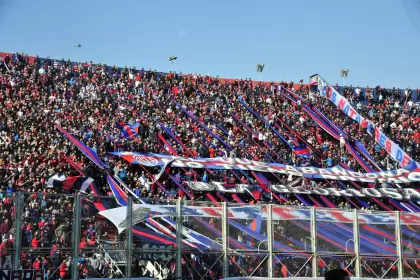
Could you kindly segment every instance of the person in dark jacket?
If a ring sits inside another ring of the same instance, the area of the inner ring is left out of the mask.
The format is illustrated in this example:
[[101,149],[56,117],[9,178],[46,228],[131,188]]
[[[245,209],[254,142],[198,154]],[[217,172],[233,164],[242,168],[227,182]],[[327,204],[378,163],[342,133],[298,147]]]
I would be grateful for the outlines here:
[[325,280],[350,280],[350,278],[348,272],[342,269],[335,269],[328,271],[325,275]]

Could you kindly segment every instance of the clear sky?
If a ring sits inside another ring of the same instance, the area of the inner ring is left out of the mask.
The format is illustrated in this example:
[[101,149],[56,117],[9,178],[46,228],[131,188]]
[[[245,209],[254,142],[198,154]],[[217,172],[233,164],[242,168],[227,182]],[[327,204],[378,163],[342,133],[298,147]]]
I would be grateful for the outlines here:
[[[270,81],[292,80],[297,81],[302,78],[307,82],[311,74],[318,73],[331,83],[342,82],[339,73],[341,68],[351,69],[346,83],[355,86],[411,87],[420,89],[420,0],[355,0],[349,1],[327,0],[253,0],[193,0],[164,1],[160,0],[115,1],[103,0],[0,0],[0,52],[22,52],[43,57],[78,59],[117,65],[151,68],[163,71],[175,70],[185,73],[198,73],[224,77],[260,79]],[[265,63],[264,72],[259,75],[255,72],[257,63]],[[178,59],[173,65],[168,62],[168,56],[177,55]],[[80,54],[75,45],[81,43]]]

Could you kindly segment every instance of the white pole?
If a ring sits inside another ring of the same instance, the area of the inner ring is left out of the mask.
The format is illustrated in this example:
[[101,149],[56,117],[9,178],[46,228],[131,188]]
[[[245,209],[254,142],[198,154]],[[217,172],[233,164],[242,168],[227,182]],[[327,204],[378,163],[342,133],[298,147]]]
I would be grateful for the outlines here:
[[267,238],[268,236],[267,243],[269,252],[268,261],[268,277],[272,278],[273,277],[273,263],[274,259],[273,252],[273,229],[272,210],[272,204],[270,204],[269,203],[267,211],[268,209],[267,230]]
[[403,262],[402,257],[403,259],[403,254],[401,240],[401,220],[400,213],[399,211],[395,211],[395,222],[396,242],[396,249],[398,258],[397,263],[398,273],[398,277],[402,279],[403,277]]
[[356,260],[355,261],[355,277],[361,277],[361,268],[360,249],[360,242],[359,238],[360,234],[359,229],[358,210],[354,208],[353,213],[353,235],[354,251]]
[[317,238],[316,233],[317,235],[316,224],[316,211],[315,207],[312,206],[310,210],[310,219],[311,217],[310,224],[311,229],[312,249],[311,247],[313,256],[312,261],[312,277],[317,277],[318,267],[318,263],[317,244]]
[[229,267],[228,246],[229,246],[228,239],[228,215],[227,206],[226,202],[222,202],[222,208],[223,212],[222,219],[222,235],[223,255],[223,277],[225,278],[229,277]]
[[183,218],[182,213],[182,202],[179,198],[176,202],[176,214],[177,218],[176,225],[176,243],[177,247],[176,254],[176,275],[177,279],[181,279],[182,275],[182,240],[183,236],[182,232],[183,228],[182,219]]
[[126,253],[127,257],[126,260],[127,260],[125,273],[127,278],[131,278],[132,274],[132,258],[133,252],[132,254],[133,240],[132,228],[133,222],[133,218],[132,214],[133,210],[132,205],[133,207],[133,197],[129,195],[128,200],[126,218],[127,223],[126,234]]

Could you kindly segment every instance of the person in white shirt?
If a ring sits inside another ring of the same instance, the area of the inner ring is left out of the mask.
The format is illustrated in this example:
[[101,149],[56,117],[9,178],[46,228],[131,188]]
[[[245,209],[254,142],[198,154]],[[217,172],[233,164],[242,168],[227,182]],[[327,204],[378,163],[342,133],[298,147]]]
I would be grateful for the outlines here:
[[228,137],[231,138],[232,138],[233,133],[232,130],[233,129],[229,129],[228,133]]
[[345,140],[342,134],[340,134],[340,149],[342,153],[344,152],[345,142]]
[[406,88],[404,92],[405,96],[405,101],[407,102],[409,98],[410,93],[408,88]]
[[227,158],[228,156],[226,149],[224,149],[223,152],[223,156],[221,157]]
[[139,176],[139,180],[141,185],[145,185],[146,181],[146,176],[145,178],[144,172],[142,172],[140,178]]
[[262,132],[259,132],[258,136],[258,140],[261,141],[265,140],[264,139],[264,137],[262,133]]
[[355,91],[355,96],[356,100],[360,100],[361,92],[361,90],[358,86]]
[[379,103],[382,104],[383,98],[382,92],[381,94],[380,92],[378,99]]
[[299,118],[299,122],[303,124],[305,121],[305,120],[302,116]]

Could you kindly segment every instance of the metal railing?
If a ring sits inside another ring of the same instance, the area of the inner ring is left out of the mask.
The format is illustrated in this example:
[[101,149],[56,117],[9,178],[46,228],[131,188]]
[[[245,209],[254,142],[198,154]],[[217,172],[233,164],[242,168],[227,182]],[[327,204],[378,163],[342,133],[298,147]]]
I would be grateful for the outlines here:
[[[113,197],[69,196],[43,194],[13,193],[12,204],[2,206],[4,211],[2,223],[7,219],[13,224],[9,232],[13,236],[1,235],[2,240],[14,240],[5,250],[0,250],[0,269],[18,269],[32,267],[37,260],[41,261],[44,269],[50,269],[50,273],[60,273],[60,266],[65,260],[73,263],[68,269],[67,278],[77,279],[82,272],[94,277],[140,277],[155,274],[160,279],[175,279],[193,275],[195,279],[210,279],[220,277],[253,276],[276,277],[322,276],[328,269],[344,267],[355,277],[400,278],[420,278],[420,214],[401,212],[369,212],[353,210],[302,207],[296,208],[279,205],[246,205],[180,200],[157,200],[146,202],[152,205],[172,205],[175,212],[168,214],[156,214],[141,220],[133,226],[131,231],[120,230],[112,223],[99,214],[91,205],[91,201],[101,201],[106,209],[119,208]],[[137,205],[129,198],[127,202],[136,207],[146,207]],[[233,215],[239,205],[241,216]],[[65,240],[67,232],[71,232],[71,240]],[[191,209],[200,210],[200,214],[194,214]],[[133,240],[130,246],[127,240]],[[97,259],[94,254],[101,254]],[[132,217],[125,212],[126,217]]]

